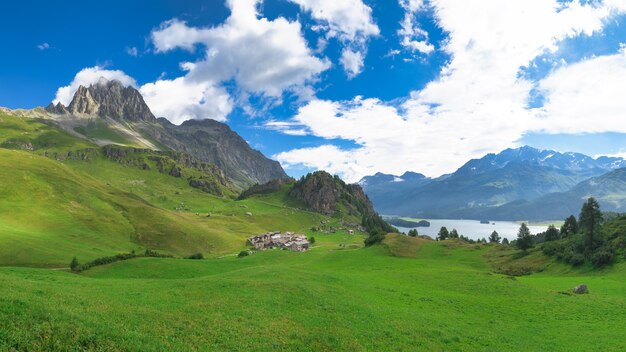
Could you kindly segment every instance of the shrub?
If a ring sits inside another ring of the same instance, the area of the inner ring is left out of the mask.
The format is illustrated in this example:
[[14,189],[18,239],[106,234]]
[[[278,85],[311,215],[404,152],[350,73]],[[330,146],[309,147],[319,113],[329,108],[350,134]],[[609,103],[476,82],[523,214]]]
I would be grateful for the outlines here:
[[578,266],[583,264],[585,260],[583,255],[579,253],[569,252],[567,255],[567,259],[568,263],[574,266]]
[[240,258],[244,257],[249,256],[249,252],[247,251],[241,251],[238,255],[239,259]]
[[609,248],[600,248],[591,256],[591,260],[592,264],[596,267],[600,267],[611,263],[615,257],[615,253]]
[[315,237],[311,236],[308,240],[310,244],[314,244],[316,242]]
[[187,257],[187,259],[191,259],[196,260],[204,259],[203,254],[201,253],[196,253],[194,254],[193,254]]
[[542,247],[542,250],[543,254],[550,256],[554,256],[559,254],[563,252],[564,248],[562,244],[558,242],[545,242]]
[[163,254],[156,251],[150,249],[146,249],[144,255],[146,257],[168,258],[173,258],[173,256],[171,255]]
[[379,231],[374,231],[374,232],[370,234],[370,236],[365,239],[364,243],[366,247],[371,246],[375,244],[380,243],[385,239],[385,235],[383,232]]

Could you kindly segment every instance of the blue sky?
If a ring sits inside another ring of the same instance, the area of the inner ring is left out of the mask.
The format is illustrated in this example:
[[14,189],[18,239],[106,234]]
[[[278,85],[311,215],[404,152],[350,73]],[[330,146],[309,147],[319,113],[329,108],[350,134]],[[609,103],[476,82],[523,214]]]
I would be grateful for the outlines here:
[[125,79],[142,91],[153,112],[178,123],[190,118],[213,118],[225,121],[255,148],[279,160],[294,177],[312,169],[326,169],[353,181],[378,171],[397,174],[412,170],[434,176],[454,170],[470,158],[525,144],[545,149],[582,152],[593,156],[603,154],[626,154],[626,104],[622,94],[626,89],[626,4],[618,0],[592,2],[537,0],[486,1],[420,0],[379,1],[361,0],[230,0],[205,1],[109,1],[105,3],[66,1],[61,4],[39,1],[10,2],[2,5],[6,16],[0,24],[0,43],[5,54],[0,58],[0,107],[31,108],[64,99],[76,86],[102,76]]

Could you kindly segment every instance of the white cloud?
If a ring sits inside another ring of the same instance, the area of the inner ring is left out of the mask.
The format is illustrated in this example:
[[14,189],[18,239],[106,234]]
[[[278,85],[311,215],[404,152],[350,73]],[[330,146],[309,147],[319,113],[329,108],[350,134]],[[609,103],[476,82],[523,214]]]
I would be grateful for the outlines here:
[[417,14],[425,8],[425,4],[423,0],[399,0],[399,3],[405,12],[403,19],[400,23],[401,27],[398,31],[398,35],[402,38],[400,44],[405,48],[413,52],[419,52],[423,54],[431,54],[436,48],[428,42],[428,33],[424,30],[420,28],[416,18]]
[[138,49],[135,47],[127,47],[126,50],[127,54],[131,56],[136,57],[138,56]]
[[[504,7],[501,1],[431,0],[438,25],[450,35],[442,48],[451,56],[450,62],[442,68],[439,78],[429,83],[421,90],[412,92],[398,108],[377,99],[357,99],[342,102],[313,101],[301,108],[291,121],[297,123],[311,135],[329,139],[338,138],[354,142],[359,147],[348,150],[328,146],[288,151],[275,156],[286,166],[300,164],[315,168],[326,168],[354,182],[364,175],[380,172],[398,174],[410,169],[434,176],[453,171],[469,159],[511,147],[528,131],[552,128],[556,131],[568,129],[562,122],[566,119],[581,121],[586,113],[588,125],[590,114],[596,109],[605,121],[592,128],[605,130],[618,122],[614,113],[626,111],[622,103],[613,101],[603,108],[602,93],[620,101],[616,95],[624,91],[622,56],[579,67],[571,66],[554,73],[555,78],[547,78],[539,87],[545,91],[548,103],[543,110],[561,118],[538,120],[535,116],[536,111],[527,109],[529,95],[535,84],[520,77],[520,71],[539,55],[556,50],[563,39],[600,32],[608,17],[625,9],[624,2],[613,2],[580,4],[577,0],[566,4],[553,0],[509,0]],[[566,105],[570,99],[576,99],[582,113],[577,113]],[[591,101],[580,98],[589,93],[597,101]],[[609,86],[600,87],[604,79],[609,79]],[[601,79],[595,82],[591,75],[597,75]],[[408,7],[417,6],[419,2],[412,2]],[[594,89],[598,89],[598,95],[590,93]],[[328,158],[321,157],[321,153],[328,153]],[[604,65],[603,73],[596,72]],[[613,130],[625,128],[613,126]]]
[[626,100],[624,95],[626,91],[626,53],[620,52],[616,54],[597,57],[567,66],[561,67],[544,79],[539,82],[538,89],[545,97],[545,103],[543,107],[537,110],[538,117],[535,123],[535,129],[549,133],[584,133],[617,132],[626,133]]
[[100,66],[96,66],[94,67],[86,68],[78,72],[71,83],[67,86],[61,87],[57,90],[56,96],[53,102],[56,103],[60,102],[64,105],[69,105],[76,91],[81,85],[87,87],[98,82],[102,79],[111,80],[118,80],[125,86],[130,86],[137,87],[136,81],[122,71],[118,70],[107,70]]
[[359,74],[363,66],[363,61],[367,51],[367,41],[369,37],[380,35],[380,30],[372,18],[372,9],[360,0],[288,0],[299,5],[303,10],[311,13],[311,15],[319,24],[313,27],[313,30],[325,32],[328,39],[332,38],[336,38],[345,46],[342,53],[341,62],[349,78],[351,78]]
[[311,16],[322,24],[326,30],[328,38],[336,37],[343,41],[351,42],[361,40],[369,36],[377,36],[380,32],[378,27],[374,22],[371,15],[372,11],[370,7],[364,4],[362,0],[288,0],[299,5],[302,9],[311,13]]
[[356,76],[362,71],[364,64],[364,58],[362,53],[356,50],[356,52],[346,48],[342,52],[340,62],[346,72],[347,75],[350,79]]
[[49,49],[50,47],[49,43],[45,42],[44,43],[37,45],[37,48],[42,51]]
[[[203,105],[220,104],[219,112],[224,113],[233,108],[225,97],[226,92],[222,87],[223,82],[234,80],[244,96],[250,93],[279,100],[284,91],[310,93],[307,87],[317,79],[318,74],[330,67],[330,61],[315,56],[301,33],[301,24],[297,21],[291,22],[281,17],[271,20],[258,16],[257,7],[260,0],[229,0],[227,4],[231,10],[231,16],[220,26],[208,28],[197,28],[188,26],[185,22],[175,19],[165,22],[157,29],[152,32],[152,40],[157,52],[166,52],[179,48],[187,50],[195,50],[197,45],[203,46],[206,51],[204,58],[194,63],[184,63],[180,65],[188,72],[180,79],[185,82],[162,84],[156,83],[150,87],[153,96],[165,96],[171,93],[171,89],[194,90],[196,98],[203,90]],[[190,116],[188,112],[197,112],[196,118],[204,118],[206,110],[192,99],[186,99],[186,103],[199,106],[188,106],[186,116]],[[218,102],[210,101],[217,96]],[[159,93],[160,88],[167,90]]]
[[173,80],[161,80],[143,85],[140,90],[146,102],[154,114],[159,117],[166,117],[171,123],[178,124],[190,119],[205,118],[209,118],[221,121],[226,120],[226,116],[232,111],[233,105],[229,95],[224,88],[215,85],[211,82],[195,82],[185,79],[185,77],[180,77]]

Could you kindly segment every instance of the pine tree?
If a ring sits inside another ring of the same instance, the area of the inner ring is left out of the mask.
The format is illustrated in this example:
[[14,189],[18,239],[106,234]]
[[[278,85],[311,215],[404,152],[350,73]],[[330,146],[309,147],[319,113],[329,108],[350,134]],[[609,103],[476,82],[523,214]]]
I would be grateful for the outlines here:
[[602,218],[602,214],[598,202],[591,196],[582,206],[579,218],[579,225],[584,235],[584,244],[585,252],[588,256],[593,252],[599,239],[600,225]]
[[558,229],[553,225],[550,225],[546,231],[545,234],[545,241],[554,241],[559,239],[560,238],[560,234]]
[[438,234],[438,240],[442,241],[448,239],[449,237],[449,233],[446,227],[444,225],[440,230]]
[[72,271],[76,271],[78,269],[79,263],[76,257],[73,257],[73,258],[70,264],[70,268]]
[[453,239],[458,238],[459,238],[459,235],[456,229],[452,229],[449,234],[449,238]]
[[576,217],[573,215],[571,215],[567,218],[566,218],[564,223],[561,228],[560,233],[561,237],[567,237],[575,234],[578,233],[578,223]]
[[499,243],[501,239],[501,238],[498,233],[498,232],[494,230],[490,236],[489,238],[489,242],[492,243]]
[[529,229],[525,223],[522,223],[518,232],[518,235],[516,244],[518,248],[525,252],[529,249],[533,247],[533,239],[532,237]]

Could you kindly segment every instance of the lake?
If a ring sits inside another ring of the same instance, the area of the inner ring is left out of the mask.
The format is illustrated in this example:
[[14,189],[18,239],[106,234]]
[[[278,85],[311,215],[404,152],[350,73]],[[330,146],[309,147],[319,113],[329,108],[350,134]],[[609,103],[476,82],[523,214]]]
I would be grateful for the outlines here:
[[[444,226],[450,231],[455,228],[459,234],[475,240],[483,238],[488,239],[489,236],[495,229],[502,238],[506,237],[510,240],[516,239],[519,228],[521,224],[520,223],[505,221],[492,221],[488,224],[482,224],[477,220],[428,219],[424,219],[430,222],[431,227],[417,227],[419,235],[427,235],[433,238],[436,238],[441,227]],[[532,234],[534,234],[545,231],[548,226],[538,226],[534,225],[529,227]],[[402,232],[407,233],[411,228],[401,227],[395,226]]]

